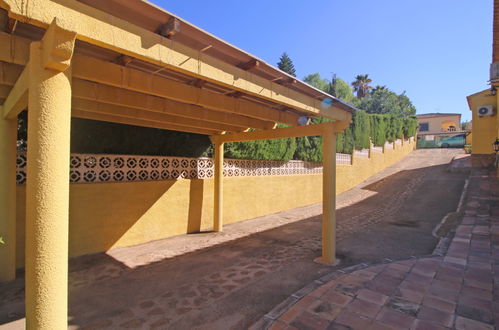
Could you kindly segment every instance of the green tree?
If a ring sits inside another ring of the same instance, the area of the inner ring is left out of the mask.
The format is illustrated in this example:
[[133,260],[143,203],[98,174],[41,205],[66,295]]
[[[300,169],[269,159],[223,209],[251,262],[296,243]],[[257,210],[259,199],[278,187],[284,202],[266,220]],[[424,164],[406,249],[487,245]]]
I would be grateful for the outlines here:
[[296,77],[296,73],[294,65],[291,59],[288,54],[285,51],[281,56],[279,61],[277,64],[278,68],[283,71],[295,77]]
[[416,109],[405,93],[398,95],[384,86],[378,86],[367,95],[358,101],[357,106],[369,113],[380,114],[392,114],[400,117],[415,116]]
[[[295,154],[296,148],[296,138],[287,138],[285,139],[264,140],[258,141],[232,142],[226,144],[224,155],[228,158],[262,160],[291,160]],[[285,125],[279,124],[278,127],[285,127]]]
[[359,110],[354,113],[353,118],[353,123],[352,127],[353,131],[354,145],[356,149],[370,148],[371,125],[369,115],[365,111]]
[[318,89],[323,91],[324,92],[329,93],[331,90],[331,83],[325,79],[322,78],[319,73],[315,73],[307,75],[303,79],[303,81]]
[[335,78],[334,83],[334,87],[335,95],[336,97],[344,102],[354,105],[355,99],[352,88],[350,86],[347,82],[340,78]]
[[381,146],[385,144],[386,140],[387,117],[386,115],[371,114],[370,116],[371,126],[371,138],[373,142],[373,144],[377,146]]
[[363,74],[365,75],[357,75],[354,82],[352,82],[352,88],[353,86],[355,93],[356,91],[357,98],[362,98],[367,95],[369,91],[369,90],[373,88],[369,85],[372,81],[368,76],[368,74]]

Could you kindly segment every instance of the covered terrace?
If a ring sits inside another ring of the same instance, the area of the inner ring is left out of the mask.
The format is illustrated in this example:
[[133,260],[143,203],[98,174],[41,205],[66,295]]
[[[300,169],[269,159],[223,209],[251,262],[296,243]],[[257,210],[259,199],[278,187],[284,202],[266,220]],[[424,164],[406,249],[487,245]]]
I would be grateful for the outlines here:
[[[67,328],[67,286],[68,270],[68,235],[70,127],[72,117],[209,135],[215,147],[214,232],[223,230],[223,144],[229,142],[321,135],[323,139],[323,164],[322,263],[335,263],[335,134],[348,127],[354,108],[312,87],[157,7],[145,1],[44,0],[32,1],[0,0],[0,120],[0,233],[6,244],[0,246],[0,282],[15,279],[16,195],[16,160],[17,116],[22,110],[28,109],[28,175],[26,187],[26,323],[28,328],[47,329]],[[315,125],[307,125],[309,117],[325,117],[331,121]],[[277,128],[279,123],[288,127]]]

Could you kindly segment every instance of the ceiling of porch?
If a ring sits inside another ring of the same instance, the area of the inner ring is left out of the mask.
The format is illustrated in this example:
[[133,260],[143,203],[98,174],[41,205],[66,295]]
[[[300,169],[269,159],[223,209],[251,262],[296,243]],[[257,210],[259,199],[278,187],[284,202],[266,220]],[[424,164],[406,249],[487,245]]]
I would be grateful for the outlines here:
[[[73,91],[72,116],[77,117],[133,125],[210,135],[226,132],[241,132],[249,129],[262,130],[272,129],[279,123],[297,127],[299,117],[317,117],[324,116],[334,120],[343,120],[350,117],[354,108],[296,79],[182,20],[181,30],[171,38],[174,42],[203,53],[203,58],[227,64],[249,80],[263,79],[275,88],[274,94],[288,96],[301,102],[319,104],[326,99],[333,100],[324,107],[332,107],[340,117],[332,118],[331,113],[320,113],[313,107],[290,106],[291,102],[281,102],[279,98],[272,98],[212,79],[203,79],[199,76],[174,67],[163,65],[128,55],[81,40],[77,39],[73,59]],[[0,43],[7,46],[0,54],[0,105],[6,99],[29,59],[29,42],[41,40],[46,30],[38,24],[33,24],[7,17],[7,11],[1,10]],[[88,4],[150,31],[157,31],[159,26],[170,19],[170,14],[146,2],[138,0],[116,1],[103,1],[83,0]]]

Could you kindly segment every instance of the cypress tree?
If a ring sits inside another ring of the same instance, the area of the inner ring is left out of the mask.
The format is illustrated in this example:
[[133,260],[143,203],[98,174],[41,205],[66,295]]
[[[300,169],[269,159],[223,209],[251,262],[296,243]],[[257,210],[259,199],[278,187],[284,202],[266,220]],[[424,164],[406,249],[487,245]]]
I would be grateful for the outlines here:
[[277,64],[278,68],[283,71],[295,77],[296,77],[296,75],[295,68],[291,59],[287,53],[285,51],[281,56],[279,61]]

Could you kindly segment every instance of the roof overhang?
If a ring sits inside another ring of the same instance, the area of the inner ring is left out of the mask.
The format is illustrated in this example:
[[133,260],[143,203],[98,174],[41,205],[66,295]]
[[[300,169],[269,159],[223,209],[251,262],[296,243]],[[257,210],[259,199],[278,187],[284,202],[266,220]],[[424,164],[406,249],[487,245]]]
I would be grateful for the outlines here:
[[[286,74],[262,61],[182,20],[181,31],[168,39],[158,33],[158,25],[166,23],[173,15],[147,2],[137,0],[115,1],[99,1],[51,0],[20,2],[13,0],[0,0],[0,7],[6,9],[9,20],[4,32],[0,33],[0,57],[3,81],[0,86],[0,93],[7,94],[19,77],[29,59],[29,45],[31,41],[40,40],[48,27],[56,21],[57,26],[65,30],[75,32],[77,40],[73,60],[73,98],[80,107],[73,110],[73,116],[103,120],[134,124],[157,123],[159,128],[179,130],[186,127],[185,131],[211,135],[226,132],[238,132],[250,129],[270,129],[280,122],[295,127],[300,117],[325,117],[335,121],[350,121],[354,108]],[[252,65],[257,61],[261,64]]]

